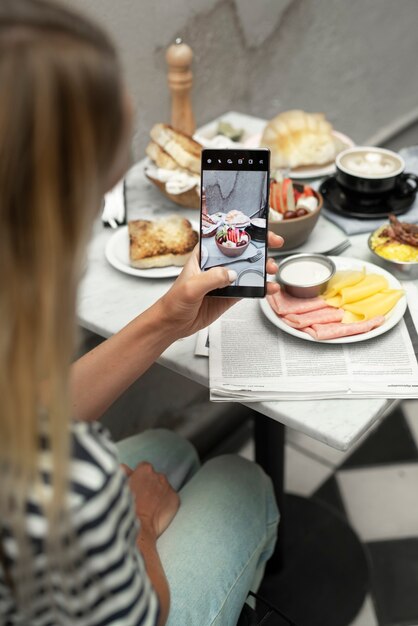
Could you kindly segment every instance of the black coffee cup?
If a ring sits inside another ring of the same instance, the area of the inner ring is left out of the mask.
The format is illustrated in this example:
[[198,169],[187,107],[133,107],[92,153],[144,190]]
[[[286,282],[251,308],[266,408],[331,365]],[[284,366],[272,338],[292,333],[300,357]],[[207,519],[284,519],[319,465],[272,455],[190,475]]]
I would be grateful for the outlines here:
[[413,190],[417,187],[418,179],[414,174],[404,173],[405,163],[402,157],[395,152],[380,147],[361,147],[355,146],[341,152],[336,159],[336,181],[348,191],[360,194],[382,195],[396,191],[403,195],[411,192],[411,187],[406,183],[410,180],[414,182]]

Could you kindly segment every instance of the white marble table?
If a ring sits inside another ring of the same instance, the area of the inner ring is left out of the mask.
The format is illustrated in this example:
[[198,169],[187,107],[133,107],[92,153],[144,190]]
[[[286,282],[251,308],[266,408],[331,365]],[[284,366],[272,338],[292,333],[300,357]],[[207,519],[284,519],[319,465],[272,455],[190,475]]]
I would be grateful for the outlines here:
[[[79,291],[78,306],[79,324],[105,338],[115,333],[158,299],[170,286],[173,279],[151,279],[128,276],[113,268],[105,259],[105,246],[114,231],[104,227],[98,222],[95,226],[88,252],[87,269]],[[343,399],[337,400],[272,402],[254,403],[250,407],[269,417],[340,450],[347,450],[367,431],[380,420],[393,405],[393,401],[378,399]],[[130,219],[165,215],[175,210],[189,219],[198,219],[198,211],[177,208],[146,180],[143,174],[143,163],[139,162],[129,173],[127,179],[127,201]],[[160,364],[203,385],[208,386],[208,358],[194,356],[195,337],[190,337],[174,343],[159,359]],[[375,262],[368,251],[366,235],[357,235],[351,238],[352,246],[343,254]],[[238,125],[241,118],[230,114],[229,118]],[[258,130],[261,124],[254,121],[254,133]]]

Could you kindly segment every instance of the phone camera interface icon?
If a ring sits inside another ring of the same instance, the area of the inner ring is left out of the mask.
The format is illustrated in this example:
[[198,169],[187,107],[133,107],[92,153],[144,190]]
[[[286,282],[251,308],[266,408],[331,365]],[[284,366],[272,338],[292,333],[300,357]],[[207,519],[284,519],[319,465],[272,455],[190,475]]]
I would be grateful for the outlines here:
[[230,164],[234,163],[233,162],[232,159],[228,158],[230,159],[227,159],[227,163]]
[[248,164],[251,165],[253,164],[253,159],[248,159]]
[[259,162],[260,165],[263,165],[264,164],[264,160],[262,159],[260,159]]
[[208,158],[207,161],[208,164],[212,163],[212,159]]
[[243,164],[243,159],[238,159],[238,164],[241,165]]
[[218,159],[218,163],[221,164],[222,164],[222,160],[220,159]]

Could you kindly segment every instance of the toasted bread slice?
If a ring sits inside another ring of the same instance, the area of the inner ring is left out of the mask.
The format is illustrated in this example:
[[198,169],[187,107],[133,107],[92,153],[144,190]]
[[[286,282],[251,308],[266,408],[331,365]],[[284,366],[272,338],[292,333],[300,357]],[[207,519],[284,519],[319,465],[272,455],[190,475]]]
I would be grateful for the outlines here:
[[146,153],[149,158],[156,164],[156,166],[163,169],[174,170],[179,168],[179,164],[166,152],[159,145],[152,140],[148,145],[146,149]]
[[170,126],[160,123],[153,126],[150,133],[153,140],[156,143],[178,163],[180,167],[185,168],[195,173],[199,174],[201,165],[200,160],[201,156],[202,146],[191,137],[179,131],[175,130]]
[[132,266],[143,269],[173,265],[183,266],[186,262],[198,240],[198,234],[193,230],[189,221],[179,216],[173,216],[168,218],[156,221],[142,220],[132,220],[128,224],[130,243],[130,262]]

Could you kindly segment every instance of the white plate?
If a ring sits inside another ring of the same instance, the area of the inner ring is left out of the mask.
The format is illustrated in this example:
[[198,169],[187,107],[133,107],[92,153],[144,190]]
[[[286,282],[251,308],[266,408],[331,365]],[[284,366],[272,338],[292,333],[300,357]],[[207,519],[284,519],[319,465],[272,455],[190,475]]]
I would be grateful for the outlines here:
[[[333,162],[318,166],[304,166],[292,169],[290,169],[287,175],[293,179],[300,179],[319,178],[333,174],[336,170],[334,160]],[[243,142],[244,146],[247,148],[252,148],[259,147],[262,135],[262,133],[258,133],[251,136]],[[337,138],[342,141],[344,145],[341,149],[342,150],[355,145],[352,139],[342,133],[337,131],[333,131],[333,135]]]
[[[142,269],[131,267],[129,259],[129,239],[128,226],[124,226],[117,230],[108,241],[105,250],[105,256],[109,263],[116,269],[126,274],[144,278],[168,278],[178,276],[182,270],[182,266],[175,266],[159,267],[147,269]],[[199,225],[195,222],[190,220],[194,230],[199,234]]]
[[[402,318],[405,312],[407,304],[407,300],[404,294],[386,317],[386,321],[380,326],[366,333],[329,340],[318,341],[305,332],[292,328],[280,319],[272,309],[266,299],[260,300],[260,305],[263,312],[270,321],[276,326],[285,332],[289,334],[307,341],[332,344],[353,343],[367,340],[380,335],[386,332],[395,326]],[[360,270],[365,268],[367,273],[375,273],[384,276],[387,280],[390,288],[395,289],[402,289],[400,282],[390,273],[378,266],[371,263],[352,258],[344,257],[329,257],[334,261],[337,270]]]

